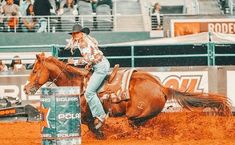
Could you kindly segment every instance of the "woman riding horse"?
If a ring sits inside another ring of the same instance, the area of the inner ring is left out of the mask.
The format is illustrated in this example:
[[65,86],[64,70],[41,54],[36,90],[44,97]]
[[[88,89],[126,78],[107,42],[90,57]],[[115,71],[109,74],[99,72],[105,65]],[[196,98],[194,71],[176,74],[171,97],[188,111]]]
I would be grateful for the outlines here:
[[72,29],[72,33],[68,33],[73,36],[72,37],[69,41],[65,48],[66,49],[71,49],[71,53],[73,54],[74,49],[79,49],[82,56],[83,57],[79,59],[78,63],[81,64],[86,64],[85,68],[90,69],[91,67],[94,71],[92,75],[89,80],[85,93],[85,97],[91,111],[93,117],[96,119],[95,124],[95,128],[97,129],[101,127],[104,122],[106,117],[108,116],[105,112],[101,103],[96,93],[97,90],[101,84],[108,73],[110,68],[110,63],[99,49],[98,47],[98,43],[95,39],[90,36],[89,35],[90,31],[89,28],[84,28],[79,24],[75,24]]

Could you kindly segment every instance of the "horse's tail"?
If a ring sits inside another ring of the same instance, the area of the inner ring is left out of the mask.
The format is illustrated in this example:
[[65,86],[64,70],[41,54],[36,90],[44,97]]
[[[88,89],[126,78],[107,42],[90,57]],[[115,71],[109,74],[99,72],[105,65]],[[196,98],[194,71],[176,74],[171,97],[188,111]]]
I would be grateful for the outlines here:
[[228,98],[225,96],[217,94],[207,93],[196,93],[182,92],[171,88],[163,87],[164,88],[163,91],[165,94],[168,100],[173,99],[174,99],[184,108],[191,110],[198,108],[208,108],[218,115],[230,116],[232,113],[231,104]]

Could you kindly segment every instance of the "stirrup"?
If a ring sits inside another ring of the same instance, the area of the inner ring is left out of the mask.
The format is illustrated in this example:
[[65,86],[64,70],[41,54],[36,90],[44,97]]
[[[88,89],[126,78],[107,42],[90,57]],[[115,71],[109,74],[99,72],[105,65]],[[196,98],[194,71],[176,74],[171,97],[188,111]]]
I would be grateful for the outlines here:
[[107,114],[102,117],[97,117],[98,122],[95,126],[95,129],[98,129],[102,127],[105,121],[109,116],[109,111]]

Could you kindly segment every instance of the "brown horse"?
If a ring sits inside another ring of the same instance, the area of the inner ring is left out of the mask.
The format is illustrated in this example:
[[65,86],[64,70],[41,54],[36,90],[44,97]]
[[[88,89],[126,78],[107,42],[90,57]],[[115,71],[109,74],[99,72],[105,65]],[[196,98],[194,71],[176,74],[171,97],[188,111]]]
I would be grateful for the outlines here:
[[[104,101],[103,104],[105,111],[111,111],[113,116],[124,115],[128,118],[133,125],[140,125],[144,122],[160,113],[162,110],[167,100],[171,99],[175,99],[181,106],[190,110],[194,110],[194,108],[212,108],[208,109],[219,115],[227,116],[231,114],[231,106],[227,98],[227,97],[221,95],[206,93],[196,93],[180,92],[180,91],[165,87],[152,75],[144,71],[137,71],[132,74],[129,87],[130,100],[122,101],[118,103],[110,103],[110,101]],[[82,89],[84,86],[84,80],[87,73],[86,71],[66,64],[53,57],[45,57],[43,53],[38,55],[31,73],[29,78],[28,83],[24,88],[26,94],[33,94],[44,84],[48,81],[52,81],[58,86],[80,86]],[[98,137],[102,137],[103,133],[99,130],[94,129],[94,121],[93,117],[92,117],[84,96],[80,96],[81,104],[82,123],[87,124],[90,130],[94,132]]]

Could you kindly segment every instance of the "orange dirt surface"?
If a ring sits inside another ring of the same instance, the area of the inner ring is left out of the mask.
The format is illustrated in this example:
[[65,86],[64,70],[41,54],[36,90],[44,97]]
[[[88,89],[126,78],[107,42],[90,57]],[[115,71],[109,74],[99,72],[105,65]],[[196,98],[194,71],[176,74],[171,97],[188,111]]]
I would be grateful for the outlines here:
[[[123,117],[117,118],[108,118],[105,125],[103,126],[103,130],[107,138],[106,140],[97,140],[91,132],[89,132],[86,126],[82,126],[82,144],[85,145],[235,145],[235,117],[207,116],[196,113],[180,112],[182,113],[163,113],[145,123],[145,125],[137,128],[133,127],[129,124],[127,119]],[[40,122],[2,122],[0,125],[0,145],[41,145]]]

